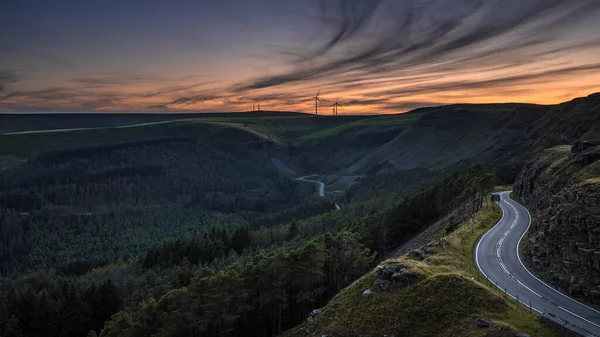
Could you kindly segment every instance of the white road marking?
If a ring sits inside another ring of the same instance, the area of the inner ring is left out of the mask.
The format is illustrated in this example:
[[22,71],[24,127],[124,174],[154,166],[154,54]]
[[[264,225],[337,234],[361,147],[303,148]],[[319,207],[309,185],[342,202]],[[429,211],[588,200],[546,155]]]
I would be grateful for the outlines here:
[[597,324],[593,322],[588,320],[585,318],[570,311],[564,308],[565,307],[558,306],[558,308],[559,308],[570,314],[583,320],[595,326],[600,328],[600,325]]
[[[595,312],[600,316],[600,311],[590,307],[580,302],[575,300],[559,291],[555,289],[531,273],[521,260],[520,255],[518,251],[519,246],[517,244],[517,255],[519,262],[529,275],[553,291],[574,302],[587,308]],[[531,225],[531,215],[526,207],[523,207],[528,214],[529,218],[528,225],[526,229],[520,238],[518,242],[520,243],[525,235],[528,231]],[[505,193],[510,193],[509,191]]]
[[[505,192],[500,194],[501,198],[501,202],[505,201],[505,203],[512,208],[515,213],[515,219],[509,228],[500,238],[496,246],[496,257],[504,272],[513,279],[516,283],[544,300],[542,296],[527,286],[510,274],[503,261],[501,255],[501,249],[505,239],[515,226],[517,225],[519,217],[519,212],[512,204],[505,200],[504,196],[511,192]],[[479,260],[479,248],[481,243],[489,233],[490,233],[503,222],[506,212],[503,210],[502,216],[499,222],[486,232],[480,239],[476,246],[475,253],[475,261],[480,272],[498,288],[505,291],[506,295],[507,295],[524,305],[541,314],[543,313],[538,309],[525,303],[506,291],[505,289],[502,289],[500,285],[489,278],[482,269]],[[548,288],[568,299],[600,314],[598,311],[567,296],[551,287],[532,274],[525,266],[520,258],[519,249],[519,245],[525,235],[529,229],[531,224],[531,216],[526,208],[523,207],[528,214],[528,226],[517,242],[516,252],[519,262],[526,271],[534,278],[543,284]],[[600,328],[600,325],[597,324],[568,310],[563,307],[557,305],[557,307],[566,312],[592,325]],[[508,200],[513,200],[508,197]],[[549,300],[548,302],[552,304]]]

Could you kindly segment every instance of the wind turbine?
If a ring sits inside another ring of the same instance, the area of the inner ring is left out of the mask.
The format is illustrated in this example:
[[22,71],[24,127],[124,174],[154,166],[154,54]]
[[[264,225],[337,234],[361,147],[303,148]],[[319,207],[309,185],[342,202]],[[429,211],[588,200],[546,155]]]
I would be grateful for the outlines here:
[[334,115],[337,116],[338,114],[338,107],[342,107],[341,106],[338,102],[338,98],[336,98],[336,100],[335,104],[332,105],[332,110],[334,111]]
[[319,97],[320,91],[318,91],[317,95],[314,97],[315,101],[315,114],[318,114],[318,102],[321,100],[317,97]]

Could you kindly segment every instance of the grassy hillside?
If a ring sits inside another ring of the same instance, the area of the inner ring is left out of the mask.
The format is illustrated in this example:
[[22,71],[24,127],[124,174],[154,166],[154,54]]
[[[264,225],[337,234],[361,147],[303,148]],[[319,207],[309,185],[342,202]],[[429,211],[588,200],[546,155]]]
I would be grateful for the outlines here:
[[383,170],[422,168],[443,169],[459,164],[472,162],[473,158],[490,161],[502,158],[507,148],[512,148],[517,141],[526,137],[526,132],[545,111],[546,107],[526,105],[513,106],[497,105],[460,105],[435,108],[401,115],[376,117],[330,128],[302,136],[295,142],[302,145],[311,156],[310,163],[318,162],[324,167],[334,170],[343,170],[350,174],[373,173]]
[[[547,147],[582,138],[599,138],[600,94],[553,106],[542,106],[526,104],[499,104],[455,105],[415,110],[406,114],[381,116],[318,116],[305,114],[264,112],[225,114],[137,115],[116,114],[104,115],[1,115],[0,154],[5,167],[43,150],[90,145],[104,142],[121,141],[152,137],[185,136],[203,139],[221,136],[215,131],[224,129],[241,131],[232,140],[246,133],[280,146],[292,166],[311,173],[369,174],[384,170],[421,168],[442,169],[483,160],[493,162],[507,159],[523,161],[528,154]],[[53,129],[68,129],[78,127],[91,127],[100,129],[1,135],[2,131]]]
[[[421,260],[422,249],[416,254],[410,254],[390,261],[397,262],[407,267],[421,278],[414,284],[395,283],[390,290],[383,290],[374,283],[376,279],[375,271],[370,272],[343,290],[324,307],[321,314],[309,319],[303,324],[286,332],[283,336],[306,336],[308,331],[310,335],[356,336],[380,336],[384,335],[409,336],[512,336],[519,332],[525,332],[535,336],[556,336],[554,332],[541,325],[536,316],[517,304],[512,299],[508,300],[492,286],[487,284],[474,265],[472,256],[474,244],[479,236],[500,219],[501,213],[497,206],[487,206],[478,214],[473,223],[464,223],[454,232],[444,238],[443,245],[433,244],[426,248],[426,260]],[[479,328],[475,322],[475,318],[487,318],[493,321],[491,328]],[[372,289],[372,295],[367,297],[361,294],[367,289]]]
[[[247,141],[254,137],[278,146],[285,162],[300,171],[314,173],[367,174],[398,169],[426,168],[439,170],[458,165],[465,165],[478,160],[494,161],[516,153],[515,149],[522,149],[517,144],[527,138],[527,133],[549,108],[541,106],[519,104],[459,105],[423,109],[400,115],[378,116],[319,116],[289,113],[257,113],[181,115],[182,119],[172,120],[173,115],[149,115],[128,117],[119,115],[106,115],[106,120],[78,115],[67,125],[100,124],[101,128],[9,134],[0,134],[0,154],[4,167],[32,156],[41,151],[99,144],[106,142],[125,141],[144,138],[179,136],[191,137],[202,141],[217,138],[234,142]],[[48,128],[67,116],[40,117],[49,119]],[[32,128],[40,127],[42,122],[32,123]],[[126,123],[141,122],[132,126]]]
[[532,127],[530,134],[530,141],[535,150],[540,151],[546,148],[562,144],[568,144],[580,139],[595,140],[600,140],[600,92],[599,93],[580,98],[554,106],[536,123]]
[[[113,127],[124,126],[174,120],[200,118],[227,118],[242,115],[246,118],[279,116],[283,113],[273,112],[249,112],[245,113],[55,113],[19,114],[0,113],[0,133],[28,132],[48,130],[60,130],[78,128],[90,128]],[[303,115],[298,113],[284,113],[287,115]]]
[[215,115],[185,119],[171,120],[123,126],[99,127],[79,129],[67,129],[18,133],[0,134],[0,167],[5,167],[13,165],[33,157],[41,152],[107,144],[145,139],[175,137],[185,137],[194,139],[200,142],[216,142],[240,145],[256,143],[270,144],[281,147],[285,147],[297,137],[306,133],[341,124],[358,119],[363,117],[331,118],[287,113],[271,114],[262,114],[249,113],[245,114],[229,114],[223,117]]

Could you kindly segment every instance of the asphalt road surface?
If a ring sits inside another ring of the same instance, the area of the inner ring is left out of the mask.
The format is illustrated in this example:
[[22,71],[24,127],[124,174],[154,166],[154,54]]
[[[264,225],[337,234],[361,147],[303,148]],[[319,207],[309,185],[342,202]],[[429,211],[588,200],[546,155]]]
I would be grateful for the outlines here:
[[[297,179],[297,180],[307,182],[319,184],[319,195],[320,197],[324,197],[325,195],[325,184],[322,182],[315,180],[305,179],[310,177],[317,176],[315,175],[311,175],[309,176],[305,176],[298,178]],[[341,209],[339,205],[336,203],[335,202],[335,207],[338,211]]]
[[312,177],[317,175],[310,175],[308,176],[304,176],[296,179],[298,180],[308,182],[315,183],[320,185],[319,192],[319,196],[324,197],[324,192],[325,184],[322,182],[314,180],[306,179],[307,178]]
[[503,218],[497,224],[482,236],[475,249],[475,259],[479,270],[509,296],[520,301],[523,305],[548,317],[553,317],[555,321],[563,323],[567,326],[580,328],[584,335],[593,336],[600,336],[600,312],[573,299],[554,289],[529,272],[522,262],[518,250],[519,243],[529,227],[531,222],[530,215],[527,209],[509,197],[510,192],[502,192],[500,204],[503,212]]

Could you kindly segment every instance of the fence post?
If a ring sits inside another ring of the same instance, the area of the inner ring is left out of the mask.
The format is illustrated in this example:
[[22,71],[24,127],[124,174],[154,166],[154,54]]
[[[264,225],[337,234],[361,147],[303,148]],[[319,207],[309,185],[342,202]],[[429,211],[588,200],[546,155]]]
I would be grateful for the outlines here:
[[529,310],[531,314],[532,311],[532,304],[530,299],[529,304]]
[[519,303],[519,296],[517,293],[516,297],[517,301],[517,306]]
[[504,289],[504,297],[507,298],[507,291],[505,286]]

